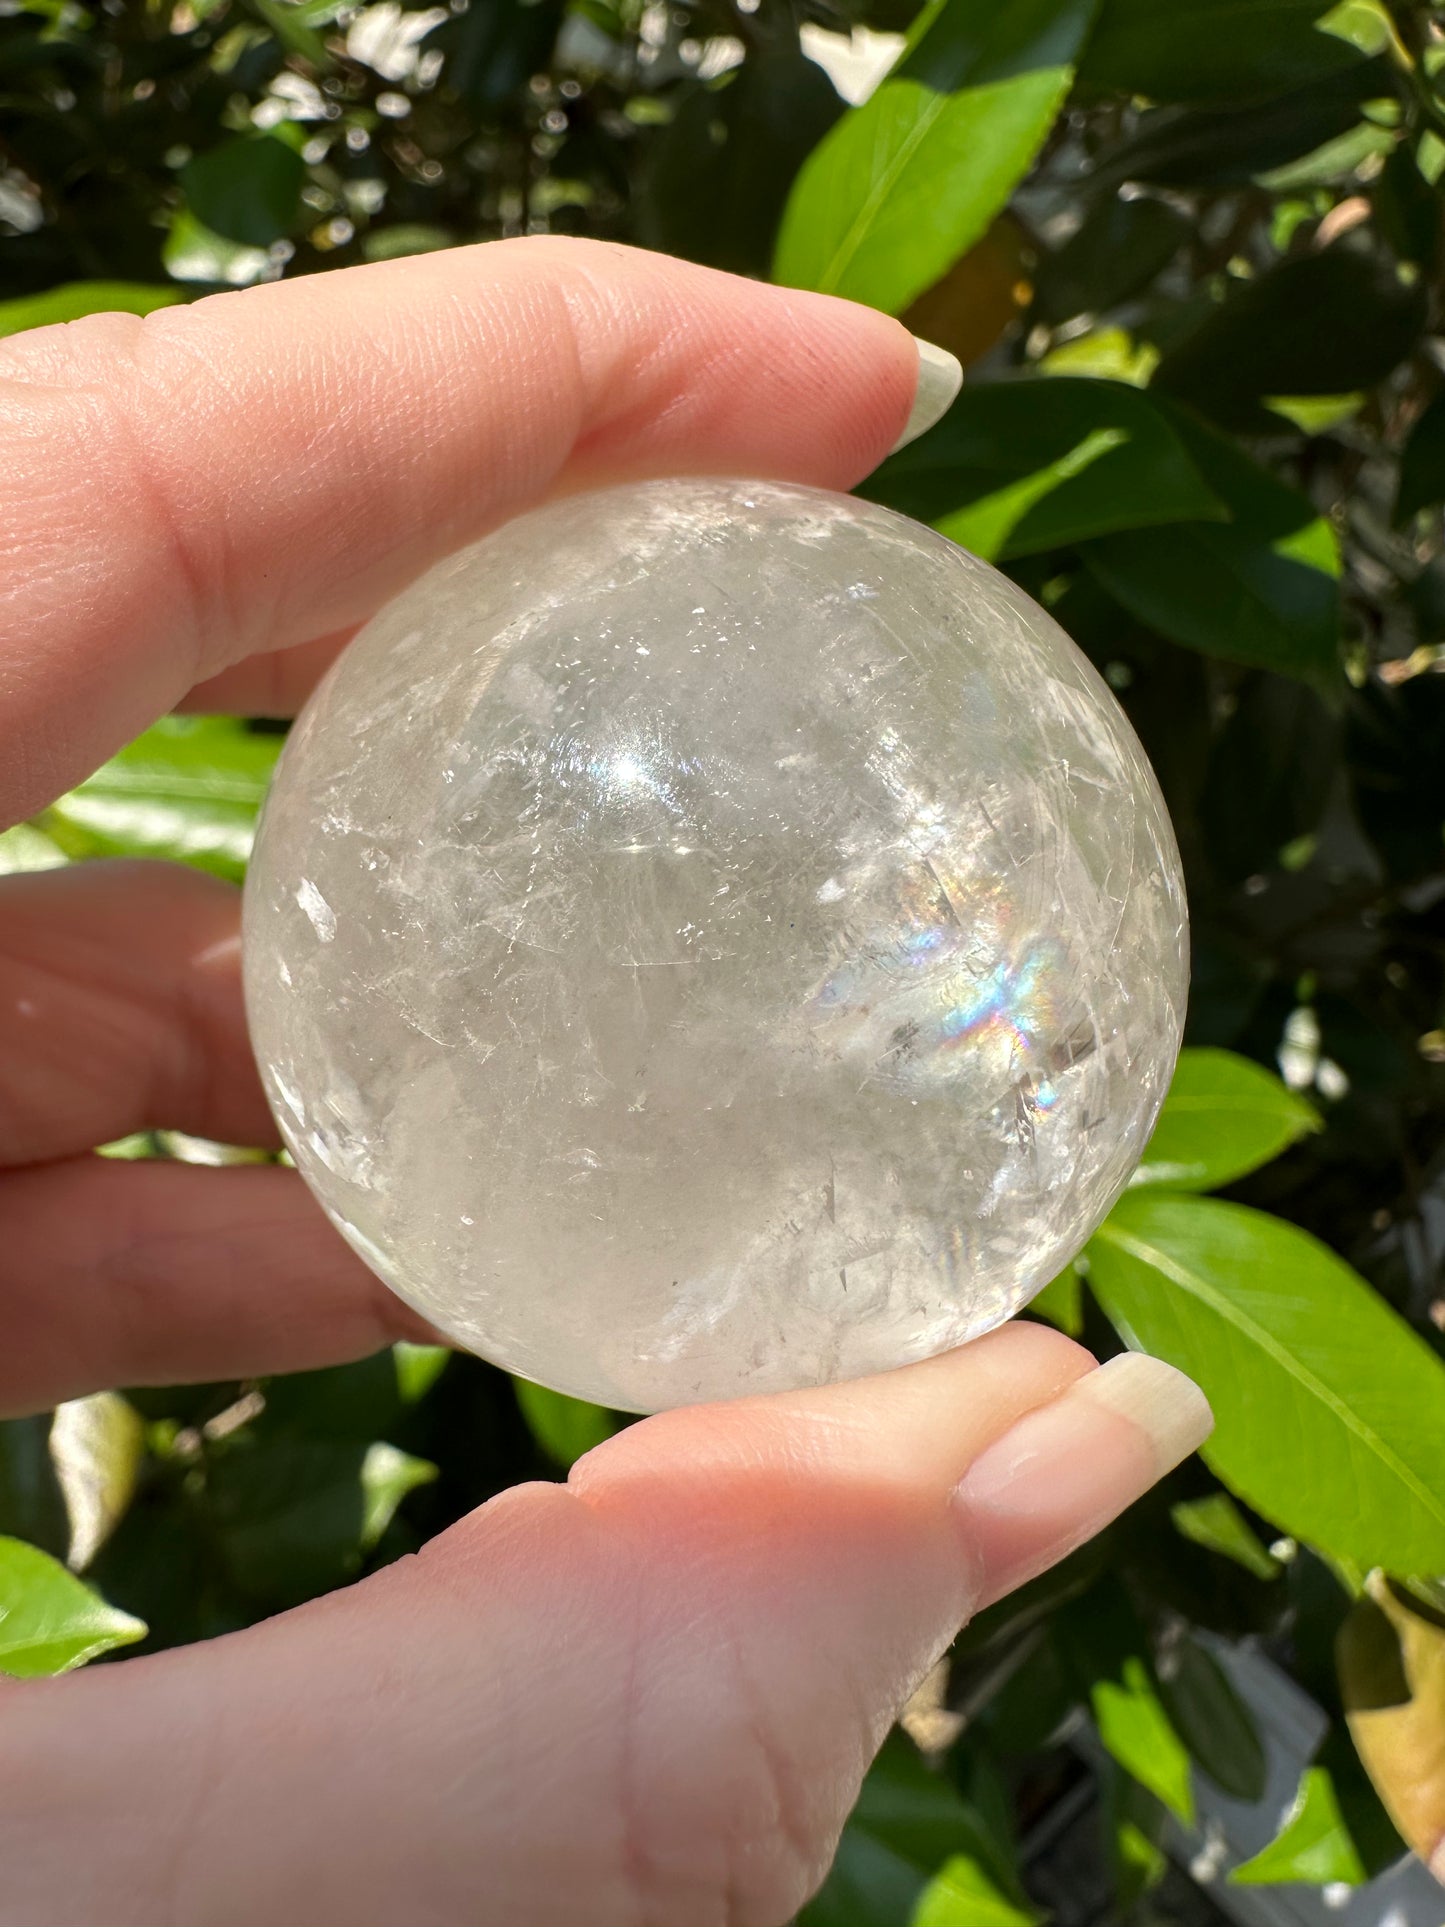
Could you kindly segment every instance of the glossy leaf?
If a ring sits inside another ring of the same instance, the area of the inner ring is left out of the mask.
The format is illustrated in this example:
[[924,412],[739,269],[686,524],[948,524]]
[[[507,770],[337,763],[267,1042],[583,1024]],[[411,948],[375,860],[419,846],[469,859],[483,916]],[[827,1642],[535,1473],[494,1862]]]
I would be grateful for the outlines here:
[[1191,1542],[1232,1561],[1261,1581],[1274,1581],[1282,1576],[1284,1568],[1261,1542],[1230,1497],[1225,1492],[1214,1492],[1200,1499],[1183,1501],[1172,1507],[1170,1517],[1177,1531]]
[[1240,283],[1207,319],[1164,355],[1154,377],[1155,388],[1191,404],[1213,420],[1239,432],[1269,433],[1273,426],[1265,397],[1337,396],[1375,386],[1412,350],[1426,320],[1425,291],[1417,281],[1400,280],[1390,262],[1337,247],[1285,260],[1261,277]]
[[1218,1660],[1199,1641],[1184,1635],[1167,1651],[1168,1666],[1161,1660],[1159,1668],[1159,1693],[1172,1727],[1195,1762],[1221,1790],[1233,1798],[1253,1803],[1263,1797],[1267,1778],[1265,1753],[1255,1722]]
[[278,735],[253,733],[240,724],[223,718],[169,718],[154,726],[43,814],[40,827],[70,856],[137,855],[185,861],[222,876],[240,879],[249,856],[256,820],[283,739]]
[[1008,1840],[940,1773],[929,1769],[906,1736],[895,1730],[868,1773],[824,1887],[799,1915],[799,1927],[899,1927],[899,1923],[916,1923],[926,1905],[930,1927],[1025,1927],[1041,1918],[1029,1908],[1017,1884]]
[[863,491],[962,540],[970,519],[1004,506],[995,553],[1009,557],[1030,554],[1124,529],[1228,515],[1228,507],[1205,478],[1172,417],[1132,386],[1110,381],[1062,377],[966,387],[955,407],[931,433],[886,462]]
[[907,307],[981,237],[1027,169],[1063,102],[1093,9],[1093,0],[1018,0],[1003,8],[988,0],[930,0],[898,65],[870,99],[844,116],[806,160],[787,203],[774,262],[774,278],[784,283],[839,294],[896,314]]
[[68,283],[41,293],[0,302],[0,338],[32,328],[70,321],[94,314],[116,312],[140,315],[181,302],[185,297],[177,288],[129,282],[96,280]]
[[1102,428],[1087,434],[1076,446],[1039,471],[940,518],[935,525],[941,533],[984,560],[996,560],[1009,545],[1028,512],[1063,485],[1077,479],[1126,439],[1117,428]]
[[359,1539],[360,1550],[369,1551],[377,1545],[404,1498],[411,1492],[436,1480],[438,1467],[379,1440],[367,1448],[360,1467],[360,1478],[363,1500]]
[[613,1434],[619,1424],[614,1414],[600,1407],[518,1377],[512,1381],[519,1408],[534,1439],[548,1457],[564,1468]]
[[69,1671],[108,1651],[144,1638],[147,1628],[141,1620],[110,1605],[59,1562],[37,1548],[12,1538],[0,1538],[0,1673],[25,1679]]
[[205,1497],[216,1545],[235,1585],[248,1597],[274,1605],[291,1604],[343,1583],[360,1571],[364,1555],[375,1547],[406,1494],[436,1477],[436,1468],[385,1443],[288,1434],[237,1437],[209,1468]]
[[1077,1268],[1071,1264],[1051,1281],[1028,1305],[1031,1313],[1048,1321],[1071,1337],[1080,1337],[1083,1327],[1082,1282]]
[[1105,0],[1081,68],[1081,82],[1095,88],[1172,102],[1264,97],[1358,60],[1358,49],[1318,29],[1315,23],[1328,9],[1331,0],[1174,0],[1166,8],[1154,0]]
[[1084,561],[1103,587],[1136,619],[1175,642],[1225,659],[1268,668],[1323,685],[1337,682],[1340,621],[1338,548],[1332,531],[1303,494],[1276,480],[1232,443],[1180,410],[1167,410],[1167,418],[1211,491],[1223,505],[1229,521],[1187,522],[1105,536],[1084,548]]
[[290,142],[272,134],[238,137],[190,160],[180,177],[188,206],[196,220],[224,240],[244,247],[265,248],[286,236],[297,219],[306,167],[298,150]]
[[1135,1185],[1166,1185],[1173,1189],[1206,1190],[1222,1186],[1264,1164],[1302,1136],[1319,1129],[1319,1118],[1312,1106],[1279,1079],[1250,1060],[1218,1049],[1189,1049],[1182,1052],[1158,1122],[1131,1183]]
[[1124,1769],[1183,1822],[1193,1822],[1194,1805],[1187,1754],[1141,1657],[1126,1658],[1120,1679],[1102,1677],[1095,1681],[1091,1697],[1099,1736],[1107,1751]]
[[1357,1886],[1367,1874],[1343,1820],[1328,1772],[1316,1765],[1305,1770],[1293,1805],[1285,1816],[1275,1840],[1232,1871],[1229,1882],[1240,1885],[1303,1884],[1322,1886],[1337,1883]]
[[404,1405],[415,1404],[429,1392],[454,1355],[448,1347],[402,1341],[393,1345],[391,1349],[399,1397]]
[[168,273],[179,282],[235,287],[251,286],[265,278],[272,269],[271,257],[267,248],[241,244],[224,237],[202,223],[184,206],[176,211],[161,256]]
[[1265,1214],[1222,1202],[1141,1190],[1126,1194],[1089,1246],[1091,1290],[1131,1346],[1158,1354],[1196,1378],[1212,1404],[1217,1429],[1203,1453],[1222,1481],[1285,1531],[1346,1559],[1408,1571],[1445,1569],[1445,1365],[1343,1261],[1300,1229]]
[[926,1885],[916,1904],[908,1927],[1033,1927],[1045,1918],[1040,1912],[1015,1902],[1000,1892],[985,1868],[971,1856],[952,1855]]
[[63,850],[50,838],[31,824],[22,823],[0,833],[0,876],[24,873],[60,867],[68,860]]

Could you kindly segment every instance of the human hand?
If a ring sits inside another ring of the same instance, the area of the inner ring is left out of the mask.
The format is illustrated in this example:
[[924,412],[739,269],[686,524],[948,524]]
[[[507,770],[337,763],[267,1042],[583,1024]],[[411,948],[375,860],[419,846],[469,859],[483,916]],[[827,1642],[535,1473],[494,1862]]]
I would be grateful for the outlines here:
[[[868,1381],[663,1415],[636,1425],[581,1460],[566,1485],[519,1486],[362,1584],[227,1639],[53,1681],[8,1685],[0,1699],[0,1920],[22,1923],[507,1923],[507,1927],[777,1927],[820,1881],[867,1762],[907,1694],[970,1614],[1088,1538],[1204,1437],[1204,1400],[1169,1366],[1132,1356],[1103,1367],[1043,1326],[1015,1325],[952,1354]],[[548,493],[648,474],[732,471],[848,488],[902,431],[918,382],[918,351],[899,324],[863,309],[608,247],[534,240],[452,252],[224,296],[140,320],[110,315],[0,345],[0,822],[27,816],[176,704],[289,715],[354,625],[432,561]],[[361,1356],[416,1326],[333,1233],[292,1172],[96,1160],[90,1146],[150,1126],[254,1144],[273,1137],[243,1027],[235,892],[179,867],[98,864],[6,881],[0,889],[0,1292],[11,1337],[0,1360],[0,1410],[31,1411],[100,1386],[261,1374]]]

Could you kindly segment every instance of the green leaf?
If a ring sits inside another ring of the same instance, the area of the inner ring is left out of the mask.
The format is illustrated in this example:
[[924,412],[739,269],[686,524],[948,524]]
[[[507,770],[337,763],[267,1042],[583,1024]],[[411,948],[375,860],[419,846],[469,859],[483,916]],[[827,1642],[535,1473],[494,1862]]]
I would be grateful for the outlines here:
[[1142,1658],[1136,1655],[1124,1660],[1121,1678],[1099,1677],[1092,1686],[1091,1699],[1101,1741],[1112,1758],[1181,1820],[1191,1824],[1195,1808],[1189,1774],[1189,1755],[1173,1727]]
[[338,1585],[359,1573],[365,1554],[375,1547],[406,1494],[436,1477],[436,1468],[385,1443],[338,1438],[310,1438],[292,1431],[270,1436],[239,1433],[228,1439],[208,1469],[205,1498],[215,1542],[235,1587],[247,1597],[273,1605],[294,1603]]
[[1254,1720],[1218,1661],[1194,1639],[1185,1635],[1169,1650],[1167,1667],[1161,1660],[1159,1671],[1159,1693],[1172,1727],[1195,1762],[1221,1790],[1233,1798],[1253,1803],[1263,1797],[1267,1778],[1265,1754]]
[[1180,1502],[1171,1509],[1170,1517],[1177,1531],[1191,1542],[1231,1560],[1260,1580],[1271,1581],[1281,1578],[1284,1568],[1261,1542],[1230,1497],[1225,1492],[1214,1492],[1200,1499]]
[[1320,1886],[1336,1883],[1359,1885],[1367,1874],[1343,1820],[1328,1771],[1317,1765],[1305,1770],[1294,1802],[1273,1842],[1231,1872],[1229,1882],[1242,1885],[1297,1884]]
[[435,1480],[439,1469],[433,1464],[413,1456],[386,1442],[378,1441],[367,1447],[360,1469],[363,1504],[358,1546],[364,1551],[375,1548],[405,1497],[414,1490]]
[[1420,280],[1402,281],[1386,257],[1361,254],[1338,246],[1285,260],[1259,278],[1237,283],[1227,298],[1163,356],[1152,382],[1157,390],[1187,402],[1221,425],[1242,433],[1278,433],[1279,423],[1265,403],[1267,397],[1339,396],[1375,386],[1411,351],[1426,322],[1426,295]]
[[994,516],[999,537],[995,552],[1004,556],[1031,554],[1120,530],[1228,514],[1228,508],[1206,480],[1171,416],[1140,390],[1123,383],[1085,378],[1057,377],[968,386],[940,426],[882,465],[864,492],[961,540],[972,519]]
[[197,221],[224,240],[243,247],[264,249],[287,235],[297,219],[306,169],[301,154],[290,143],[271,133],[238,137],[189,161],[181,174],[181,183],[188,207]]
[[927,1767],[909,1740],[895,1729],[867,1776],[825,1885],[799,1916],[799,1927],[898,1927],[926,1920],[929,1927],[1029,1927],[1041,1917],[1030,1909],[1017,1883],[1010,1842],[945,1777]]
[[1017,0],[1003,8],[991,0],[929,0],[897,67],[868,101],[843,117],[805,161],[786,206],[774,264],[774,278],[786,284],[832,292],[897,314],[939,279],[986,230],[1026,171],[1063,102],[1095,0]]
[[1091,574],[1132,616],[1170,640],[1214,656],[1272,669],[1320,685],[1339,681],[1339,554],[1333,533],[1305,495],[1277,481],[1234,444],[1181,409],[1169,409],[1166,416],[1194,464],[1231,519],[1226,522],[1178,522],[1168,527],[1132,529],[1089,542],[1081,551]]
[[945,535],[984,560],[992,561],[1001,554],[1030,509],[1065,483],[1072,481],[1127,438],[1119,429],[1096,429],[1059,459],[1039,471],[939,519],[935,526]]
[[914,1908],[908,1927],[1032,1927],[1045,1918],[1041,1913],[1017,1903],[1002,1894],[979,1862],[967,1855],[952,1855],[925,1887]]
[[266,248],[238,244],[217,233],[198,220],[189,209],[182,207],[175,213],[161,256],[167,271],[177,281],[242,288],[257,283],[271,270],[271,256]]
[[68,861],[65,854],[54,841],[31,824],[21,822],[0,834],[0,876],[17,874],[61,867]]
[[1321,1127],[1314,1108],[1276,1077],[1248,1059],[1217,1049],[1190,1049],[1182,1052],[1156,1128],[1132,1181],[1133,1185],[1167,1185],[1174,1189],[1205,1190],[1224,1185],[1267,1162],[1300,1137]]
[[1445,389],[1434,397],[1415,425],[1401,455],[1395,514],[1396,524],[1405,522],[1420,511],[1445,500]]
[[[256,11],[271,28],[288,52],[301,58],[319,71],[327,69],[332,63],[324,43],[312,26],[308,17],[313,11],[309,6],[296,4],[294,0],[250,0]],[[329,17],[328,10],[322,9],[322,18]]]
[[512,1381],[519,1408],[534,1439],[547,1456],[563,1467],[570,1467],[577,1459],[612,1435],[619,1425],[615,1416],[605,1409],[516,1376]]
[[157,724],[43,814],[39,826],[68,856],[137,855],[185,861],[224,877],[240,879],[249,856],[257,814],[283,741],[280,735],[253,733],[237,722],[222,718],[169,718]]
[[111,1606],[59,1562],[37,1548],[12,1538],[0,1538],[0,1673],[22,1678],[46,1676],[70,1670],[108,1651],[146,1637],[145,1623]]
[[1360,57],[1356,48],[1317,29],[1314,23],[1327,11],[1331,0],[1173,0],[1165,7],[1156,0],[1105,0],[1080,71],[1081,84],[1100,90],[1171,102],[1232,100],[1273,94],[1348,65]]
[[391,1347],[399,1397],[404,1405],[416,1404],[427,1394],[445,1369],[453,1354],[448,1347],[401,1341]]
[[1071,1337],[1080,1337],[1083,1327],[1082,1283],[1077,1267],[1070,1264],[1030,1301],[1029,1309],[1034,1315],[1044,1318]]
[[0,338],[32,328],[75,320],[92,314],[118,312],[140,315],[183,301],[185,297],[175,288],[128,282],[99,280],[68,283],[37,294],[0,302]]
[[1129,1345],[1161,1356],[1195,1378],[1212,1404],[1217,1428],[1203,1455],[1219,1477],[1254,1509],[1286,1531],[1344,1559],[1400,1571],[1445,1571],[1445,1365],[1341,1259],[1298,1228],[1264,1214],[1222,1202],[1141,1190],[1126,1193],[1089,1246],[1091,1289]]

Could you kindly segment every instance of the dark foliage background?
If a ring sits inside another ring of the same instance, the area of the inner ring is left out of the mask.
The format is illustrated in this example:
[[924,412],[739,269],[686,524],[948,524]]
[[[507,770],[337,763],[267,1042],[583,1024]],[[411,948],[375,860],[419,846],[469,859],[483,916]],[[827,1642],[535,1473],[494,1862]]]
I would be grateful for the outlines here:
[[[962,355],[971,378],[950,417],[867,486],[1003,565],[1062,620],[1125,703],[1165,788],[1187,866],[1196,940],[1188,1057],[1147,1177],[1039,1308],[1104,1352],[1140,1341],[1196,1371],[1221,1411],[1215,1447],[1064,1569],[971,1627],[876,1769],[811,1922],[886,1926],[1209,1917],[1178,1865],[1215,1884],[1239,1852],[1199,1860],[1199,1811],[1225,1793],[1279,1837],[1242,1877],[1348,1887],[1445,1833],[1445,1131],[1445,359],[1441,339],[1445,33],[1430,6],[1309,0],[932,0],[918,18],[911,0],[459,0],[427,9],[331,0],[0,0],[0,330],[529,231],[604,235],[872,301]],[[348,1580],[518,1479],[553,1475],[616,1421],[461,1357],[403,1346],[358,1366],[268,1382],[106,1395],[0,1431],[0,1598],[52,1602],[74,1635],[0,1664],[45,1671],[138,1635],[157,1646],[210,1635]],[[277,738],[238,722],[164,724],[39,821],[0,836],[7,869],[137,849],[239,875]],[[1265,1653],[1321,1706],[1328,1725],[1289,1814],[1280,1814],[1272,1749],[1230,1655]],[[242,1160],[254,1154],[159,1137],[111,1152]],[[907,127],[906,153],[874,138],[884,98]],[[1365,1718],[1381,1650],[1403,1683]],[[869,107],[845,104],[891,63],[911,26],[901,65]],[[27,1545],[85,1571],[89,1591]]]

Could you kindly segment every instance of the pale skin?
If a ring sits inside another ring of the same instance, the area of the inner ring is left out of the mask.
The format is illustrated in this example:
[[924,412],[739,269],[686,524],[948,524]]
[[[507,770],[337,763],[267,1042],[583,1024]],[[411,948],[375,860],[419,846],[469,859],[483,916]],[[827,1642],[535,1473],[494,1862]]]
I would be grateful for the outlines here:
[[[672,1413],[640,1423],[580,1461],[566,1484],[515,1487],[404,1560],[344,1592],[208,1645],[0,1691],[0,1922],[464,1927],[780,1927],[822,1879],[862,1774],[907,1695],[971,1613],[1064,1555],[1126,1506],[1209,1430],[1203,1398],[1171,1368],[1138,1358],[1104,1367],[1052,1329],[1019,1323],[948,1356],[859,1383]],[[174,706],[290,715],[356,623],[437,557],[548,495],[626,477],[719,471],[852,487],[901,433],[918,377],[917,349],[898,323],[846,303],[759,286],[621,248],[540,240],[457,251],[214,298],[147,318],[103,316],[0,343],[0,823],[29,816]],[[292,1171],[100,1161],[90,1147],[153,1126],[248,1144],[275,1141],[244,1031],[235,891],[179,867],[97,864],[0,883],[0,1412],[25,1413],[100,1387],[282,1372],[358,1357],[419,1327],[334,1235]]]

